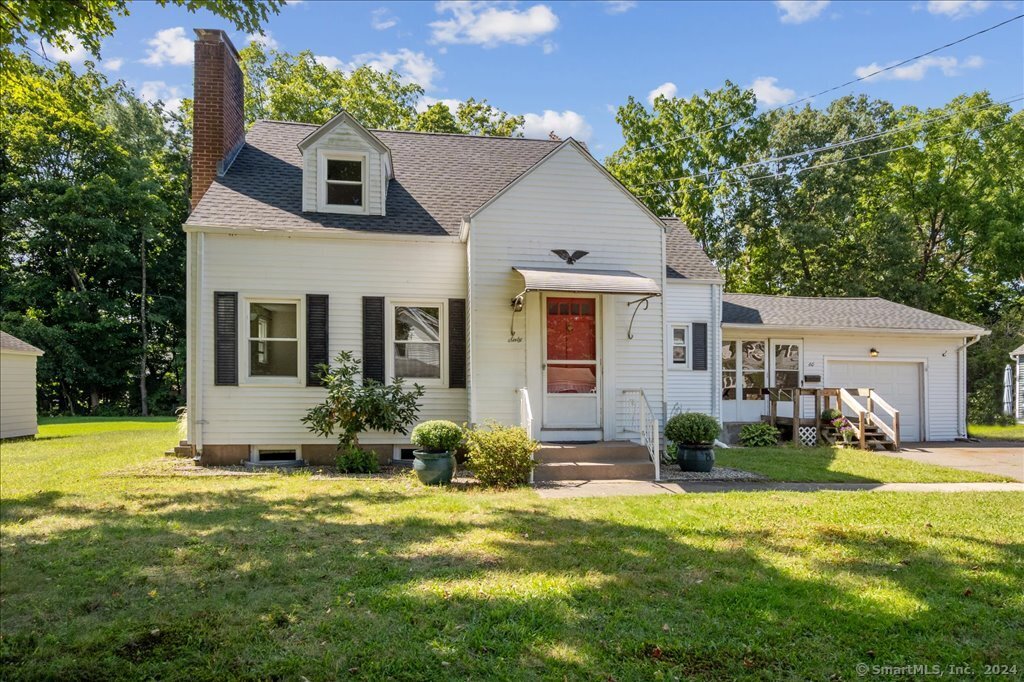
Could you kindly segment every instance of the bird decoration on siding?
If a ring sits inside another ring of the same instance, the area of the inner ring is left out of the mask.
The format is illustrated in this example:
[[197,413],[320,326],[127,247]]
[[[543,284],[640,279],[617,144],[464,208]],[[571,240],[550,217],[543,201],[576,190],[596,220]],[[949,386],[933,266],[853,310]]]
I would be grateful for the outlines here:
[[590,252],[580,250],[576,250],[571,254],[566,250],[560,249],[550,251],[555,255],[565,261],[567,265],[572,265],[585,256]]

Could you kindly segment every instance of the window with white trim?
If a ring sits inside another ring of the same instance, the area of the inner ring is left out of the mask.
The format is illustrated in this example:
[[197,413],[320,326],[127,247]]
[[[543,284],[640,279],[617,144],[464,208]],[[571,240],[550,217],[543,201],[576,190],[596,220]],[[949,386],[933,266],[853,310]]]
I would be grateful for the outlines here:
[[690,361],[690,350],[689,346],[690,338],[690,325],[674,325],[670,327],[670,362],[672,367],[679,368],[688,368]]
[[319,210],[331,212],[358,213],[366,213],[367,165],[367,156],[362,154],[321,151],[319,155],[319,171],[318,206]]
[[415,381],[426,379],[441,380],[443,359],[443,306],[439,304],[408,305],[397,304],[392,307],[392,368],[394,377],[408,379]]
[[283,378],[299,378],[299,341],[298,302],[265,301],[251,300],[248,303],[248,317],[249,377],[254,378],[270,377]]

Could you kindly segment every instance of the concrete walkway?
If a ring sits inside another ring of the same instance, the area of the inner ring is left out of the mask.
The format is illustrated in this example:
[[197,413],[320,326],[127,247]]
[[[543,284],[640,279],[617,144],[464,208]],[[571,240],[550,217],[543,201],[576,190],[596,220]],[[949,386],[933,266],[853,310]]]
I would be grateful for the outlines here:
[[1024,481],[1024,443],[1016,442],[981,441],[976,443],[960,442],[925,443],[907,443],[900,452],[884,452],[878,453],[924,463],[1008,477],[1020,481]]
[[567,481],[538,485],[536,489],[541,498],[551,499],[624,496],[664,495],[691,493],[756,492],[819,492],[823,491],[912,492],[939,492],[944,493],[967,492],[1024,492],[1024,483],[819,483],[749,482],[711,482],[693,483],[632,481],[620,480],[616,481]]

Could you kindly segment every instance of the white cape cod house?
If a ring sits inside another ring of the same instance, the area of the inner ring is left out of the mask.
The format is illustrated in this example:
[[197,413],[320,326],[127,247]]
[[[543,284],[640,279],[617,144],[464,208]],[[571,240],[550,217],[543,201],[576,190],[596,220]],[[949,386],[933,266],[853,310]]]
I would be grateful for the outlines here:
[[[965,434],[965,347],[985,330],[879,299],[799,299],[723,294],[721,276],[682,223],[654,215],[577,142],[367,130],[344,111],[321,126],[266,120],[242,127],[242,84],[234,49],[221,31],[198,30],[196,53],[193,210],[188,220],[188,438],[203,464],[224,464],[292,457],[310,462],[331,461],[334,445],[307,432],[299,419],[325,395],[312,370],[345,349],[362,358],[364,378],[386,381],[399,377],[426,386],[420,418],[526,424],[540,441],[640,441],[653,451],[659,426],[674,411],[701,411],[735,423],[761,420],[767,404],[763,389],[774,387],[872,387],[904,414],[900,428],[905,440],[952,439]],[[395,434],[366,433],[359,440],[386,459],[408,456],[408,440]]]

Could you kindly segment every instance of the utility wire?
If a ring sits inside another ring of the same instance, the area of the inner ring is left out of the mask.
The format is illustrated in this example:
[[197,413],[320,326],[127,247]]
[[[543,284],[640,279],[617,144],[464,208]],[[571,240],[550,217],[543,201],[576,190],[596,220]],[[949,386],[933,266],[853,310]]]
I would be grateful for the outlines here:
[[826,89],[819,92],[769,109],[763,112],[742,118],[730,123],[723,124],[702,130],[655,145],[638,147],[628,152],[630,156],[652,149],[659,149],[671,144],[692,138],[705,133],[731,127],[760,115],[769,113],[807,101],[865,80],[956,45],[1020,19],[1024,18],[1024,13],[1004,21],[912,57],[903,60],[841,84]]
[[[784,171],[746,178],[740,177],[724,180],[728,182],[752,182],[757,180],[782,177],[788,175],[802,173],[806,171],[838,165],[844,163],[916,147],[916,143],[909,144],[861,155],[818,164],[790,171]],[[986,130],[1006,125],[1013,121],[1002,121],[1002,122],[933,139],[933,143],[939,141]],[[650,193],[635,195],[641,198],[653,196],[657,196],[659,192],[650,192]],[[712,188],[714,183],[698,184],[698,188]]]
[[977,106],[959,109],[943,115],[906,124],[896,128],[880,131],[863,136],[824,146],[777,157],[767,158],[733,167],[671,178],[640,183],[634,186],[643,187],[708,176],[718,175],[730,172],[742,170],[768,163],[787,160],[821,152],[827,152],[863,142],[877,139],[896,133],[914,129],[936,122],[948,119],[960,114],[1009,104],[1024,100],[1024,92],[1013,98],[997,102],[991,102]]

